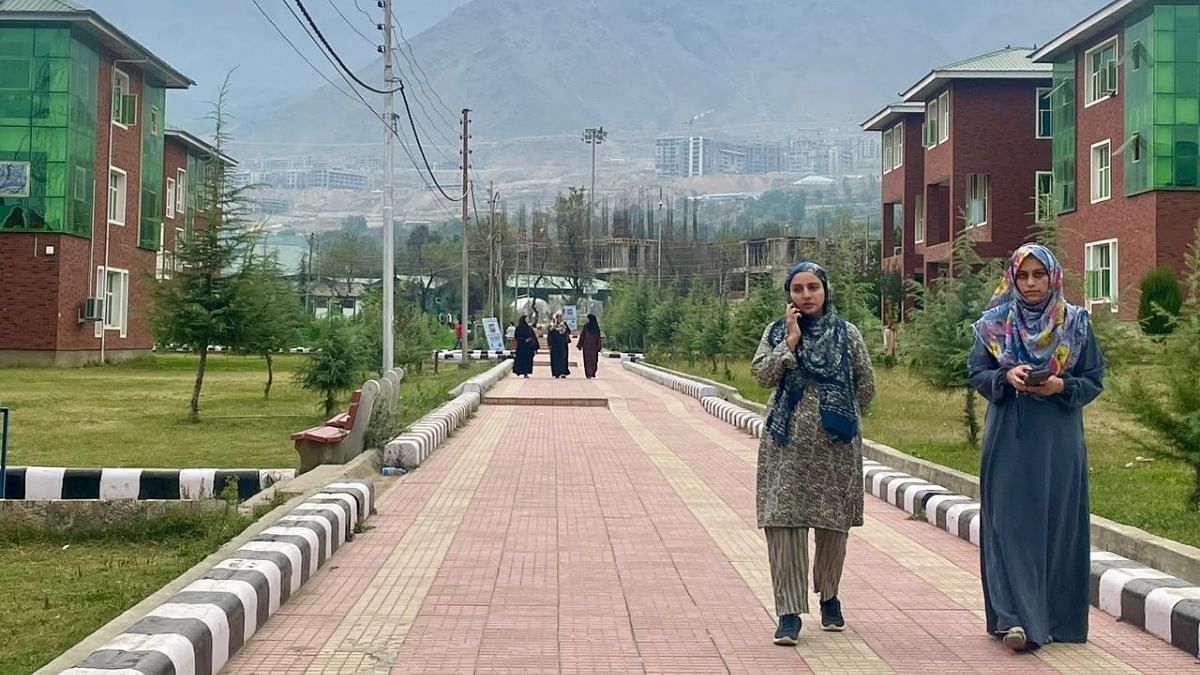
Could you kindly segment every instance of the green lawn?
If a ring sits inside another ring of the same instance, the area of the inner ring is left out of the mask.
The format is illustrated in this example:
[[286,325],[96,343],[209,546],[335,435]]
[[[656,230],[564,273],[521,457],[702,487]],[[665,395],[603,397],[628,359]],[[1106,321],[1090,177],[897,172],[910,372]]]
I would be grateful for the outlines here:
[[[1139,428],[1121,407],[1112,385],[1129,374],[1108,377],[1109,390],[1085,410],[1085,428],[1089,451],[1091,512],[1184,543],[1200,547],[1200,513],[1188,511],[1185,504],[1194,481],[1191,469],[1184,463],[1160,459],[1147,463],[1135,459],[1148,454],[1131,443],[1127,434],[1139,434]],[[872,408],[863,425],[866,437],[932,462],[977,475],[980,455],[965,442],[962,419],[963,396],[938,393],[904,368],[876,369],[877,392]],[[748,361],[731,362],[732,380],[725,378],[721,370],[713,374],[705,364],[690,366],[685,362],[662,362],[663,366],[736,386],[746,398],[765,403],[771,392],[757,386],[750,374]],[[977,411],[981,426],[986,404],[980,398]]]
[[[198,356],[180,354],[162,354],[150,359],[112,366],[74,369],[0,368],[0,400],[11,409],[8,464],[93,467],[233,467],[256,468],[291,467],[299,464],[289,434],[319,424],[323,419],[318,395],[296,387],[291,376],[305,356],[282,356],[275,358],[275,380],[270,399],[264,400],[265,362],[259,358],[210,354],[200,405],[201,422],[195,425],[186,419]],[[428,366],[424,373],[408,375],[401,385],[402,422],[408,423],[444,401],[447,390],[488,366],[478,365],[467,371],[444,367],[436,377]]]
[[236,515],[236,509],[229,515],[182,515],[99,533],[48,534],[0,525],[0,562],[5,590],[0,596],[0,615],[5,616],[4,630],[0,632],[0,673],[17,675],[33,672],[188,569],[242,531],[251,519]]

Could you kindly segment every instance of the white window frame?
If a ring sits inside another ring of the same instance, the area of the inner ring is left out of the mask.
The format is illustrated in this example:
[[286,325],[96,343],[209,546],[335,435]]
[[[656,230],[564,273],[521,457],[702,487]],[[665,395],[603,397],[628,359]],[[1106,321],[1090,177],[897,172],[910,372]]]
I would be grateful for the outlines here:
[[939,112],[939,98],[935,99],[926,103],[925,119],[925,123],[923,127],[923,143],[927,150],[931,150],[939,144],[936,137],[929,139],[929,126],[932,122],[936,131],[940,121]]
[[[1045,203],[1048,210],[1044,217],[1047,219],[1053,217],[1055,208],[1053,202],[1054,196],[1053,171],[1035,171],[1034,198],[1035,203],[1034,216],[1034,223],[1044,222],[1043,215],[1040,211]],[[1043,193],[1039,190],[1041,183],[1043,177],[1050,177],[1050,191],[1047,193]],[[1043,194],[1049,199],[1044,202],[1042,198]]]
[[156,106],[152,106],[150,110],[149,119],[150,130],[151,134],[157,136],[159,129],[159,108]]
[[[1119,253],[1118,238],[1108,239],[1085,243],[1084,248],[1084,264],[1085,268],[1084,287],[1086,302],[1089,309],[1093,306],[1099,304],[1109,304],[1112,312],[1118,312],[1118,289]],[[1092,268],[1092,251],[1102,246],[1109,246],[1109,257],[1110,285],[1107,296],[1094,298],[1090,296],[1089,274],[1102,270]]]
[[165,218],[175,218],[176,182],[175,178],[166,178]]
[[892,171],[894,162],[892,136],[892,129],[888,129],[883,132],[882,146],[883,164],[883,174],[887,174]]
[[1114,88],[1112,93],[1097,97],[1096,89],[1099,82],[1100,73],[1092,69],[1092,56],[1107,49],[1112,46],[1114,53],[1113,62],[1119,63],[1120,58],[1119,37],[1115,35],[1085,52],[1085,67],[1086,71],[1085,90],[1085,108],[1115,97],[1119,92],[1119,76],[1113,83]]
[[938,97],[939,106],[938,111],[939,116],[938,129],[939,136],[938,141],[939,145],[949,140],[950,136],[950,92],[947,90]]
[[924,194],[916,194],[914,197],[914,244],[923,244],[925,240],[925,231]]
[[187,199],[187,171],[184,169],[177,169],[176,188],[176,199],[175,212],[182,215],[186,213]]
[[1050,104],[1048,111],[1052,113],[1053,106],[1048,95],[1052,90],[1051,88],[1036,88],[1035,93],[1035,139],[1052,139],[1052,120],[1050,130],[1045,130],[1042,125],[1043,113],[1041,105],[1044,96]]
[[[95,337],[100,338],[102,331],[108,331],[118,330],[121,338],[127,338],[129,298],[129,284],[130,276],[128,270],[110,267],[106,269],[103,265],[97,267],[97,288],[103,301],[103,315],[100,321],[95,322]],[[109,283],[108,274],[114,275],[120,279],[119,286]]]
[[900,220],[900,225],[899,229],[900,237],[899,241],[894,241],[892,255],[903,255],[904,250],[904,234],[903,230],[904,224],[904,201],[892,203],[893,222],[892,225],[893,232],[896,231],[895,217],[898,212]]
[[[108,182],[108,204],[107,223],[124,227],[126,219],[128,184],[127,172],[115,166],[110,166]],[[115,186],[113,178],[114,174],[120,174],[122,186],[120,190]],[[119,208],[114,209],[114,194]],[[114,213],[120,217],[114,219]]]
[[[1107,139],[1090,146],[1089,158],[1090,190],[1090,203],[1094,204],[1111,200],[1112,186],[1112,160],[1111,139]],[[1104,167],[1097,166],[1097,152],[1103,146],[1107,152],[1108,165]],[[1100,195],[1099,188],[1104,187],[1104,193]]]
[[111,117],[111,123],[123,129],[128,129],[128,126],[121,122],[122,116],[122,103],[116,92],[119,89],[122,95],[127,95],[131,93],[132,84],[129,75],[117,68],[113,68],[112,94],[113,98],[110,115]]
[[[967,174],[966,197],[966,208],[967,216],[964,229],[970,229],[984,226],[988,224],[990,207],[990,174]],[[977,222],[971,222],[971,202],[976,199],[983,199],[982,219]],[[981,198],[977,194],[980,184],[982,179],[983,193]]]
[[892,138],[893,148],[892,152],[893,164],[893,169],[903,167],[903,154],[904,150],[903,143],[903,122],[896,124],[892,129]]

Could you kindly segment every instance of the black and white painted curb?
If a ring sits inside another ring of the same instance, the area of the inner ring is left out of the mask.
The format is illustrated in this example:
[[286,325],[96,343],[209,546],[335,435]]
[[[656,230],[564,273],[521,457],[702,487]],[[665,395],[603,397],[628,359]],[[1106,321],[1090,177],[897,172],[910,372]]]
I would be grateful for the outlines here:
[[622,361],[622,367],[643,377],[671,389],[700,400],[710,397],[717,397],[718,392],[715,387],[686,378],[681,377],[631,361]]
[[64,670],[61,675],[214,675],[330,558],[341,545],[353,537],[356,525],[370,515],[375,494],[371,483],[350,481],[330,484],[220,562],[199,580],[195,580],[71,669]]
[[511,372],[513,363],[510,359],[496,365],[480,375],[474,376],[451,392],[459,392],[449,401],[411,425],[406,431],[387,443],[383,453],[383,464],[387,466],[411,469],[418,467],[456,430],[466,424],[471,414],[479,408],[484,394],[492,387]]
[[[1200,656],[1200,588],[1196,585],[1112,553],[1094,550],[1090,556],[1091,604],[1108,614],[1142,629],[1194,656]],[[865,458],[863,464],[864,491],[901,509],[953,535],[978,546],[980,541],[981,507],[978,501],[952,492],[946,488]],[[713,395],[700,399],[707,412],[757,438],[763,433],[764,417]],[[677,391],[688,392],[674,381],[686,379],[634,364],[625,363],[626,368]]]
[[295,469],[170,469],[30,467],[8,467],[5,476],[5,496],[10,500],[44,501],[55,500],[192,500],[209,499],[219,496],[230,478],[236,480],[239,500],[247,499],[275,483],[295,477]]
[[640,361],[644,359],[644,355],[641,353],[628,352],[610,351],[603,351],[602,354],[605,358],[620,359],[623,361]]
[[[511,350],[469,350],[468,355],[471,360],[497,360],[510,359],[514,357],[514,352]],[[462,360],[462,350],[442,350],[438,352],[439,360],[452,362]]]

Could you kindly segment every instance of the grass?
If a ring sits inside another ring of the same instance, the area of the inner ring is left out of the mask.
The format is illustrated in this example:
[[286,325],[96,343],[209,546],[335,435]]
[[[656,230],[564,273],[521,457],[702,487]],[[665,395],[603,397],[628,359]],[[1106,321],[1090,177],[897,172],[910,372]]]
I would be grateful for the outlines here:
[[[299,463],[289,435],[324,421],[318,394],[304,391],[293,383],[292,375],[305,357],[292,355],[275,357],[275,381],[270,398],[264,400],[265,362],[257,358],[210,353],[200,404],[201,423],[193,424],[186,419],[198,356],[165,353],[149,359],[103,367],[74,369],[0,368],[0,400],[11,409],[8,464],[89,467],[204,467],[287,468]],[[468,376],[481,372],[485,365],[477,365],[467,371],[445,367],[436,376],[428,366],[422,374],[410,373],[401,385],[402,421],[408,424],[445,400],[445,393]]]
[[[1085,409],[1084,416],[1089,458],[1091,512],[1179,542],[1200,547],[1200,513],[1187,510],[1187,499],[1193,484],[1192,469],[1182,462],[1160,459],[1150,462],[1137,461],[1139,456],[1149,456],[1128,438],[1132,434],[1144,438],[1144,433],[1122,408],[1116,392],[1122,377],[1132,376],[1128,371],[1108,378],[1106,393]],[[965,442],[962,415],[964,395],[938,392],[904,368],[876,369],[877,394],[864,423],[865,436],[917,457],[978,476],[980,454]],[[771,392],[758,386],[750,375],[749,360],[731,362],[732,379],[725,378],[721,368],[713,374],[707,364],[665,361],[660,365],[736,386],[745,398],[765,403]],[[976,404],[981,426],[986,404],[980,399]]]
[[226,514],[182,514],[98,532],[45,533],[12,526],[0,526],[0,569],[4,570],[5,593],[0,594],[0,615],[5,616],[5,630],[0,631],[0,673],[20,674],[33,672],[206,557],[245,528],[252,521],[232,509]]

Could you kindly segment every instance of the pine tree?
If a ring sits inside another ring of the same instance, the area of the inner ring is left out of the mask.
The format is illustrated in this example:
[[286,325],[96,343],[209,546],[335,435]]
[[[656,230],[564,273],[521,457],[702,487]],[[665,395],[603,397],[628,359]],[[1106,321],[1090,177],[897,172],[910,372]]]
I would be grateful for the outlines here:
[[275,257],[270,254],[252,253],[238,276],[238,289],[235,295],[236,315],[245,319],[237,325],[236,349],[239,353],[260,355],[266,362],[268,375],[264,390],[264,398],[268,398],[273,384],[273,354],[285,349],[295,342],[302,321],[303,311],[295,294],[285,279]]

